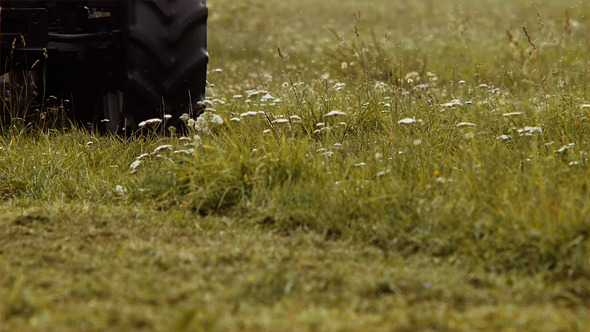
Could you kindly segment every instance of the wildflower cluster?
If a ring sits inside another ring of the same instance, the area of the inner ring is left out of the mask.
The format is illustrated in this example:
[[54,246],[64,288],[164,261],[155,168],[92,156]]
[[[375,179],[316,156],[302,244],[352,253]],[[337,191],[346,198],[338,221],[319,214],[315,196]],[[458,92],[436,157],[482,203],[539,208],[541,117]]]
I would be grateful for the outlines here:
[[[130,166],[131,174],[137,173],[140,167],[149,159],[158,159],[173,163],[179,157],[194,156],[196,148],[200,146],[204,137],[209,137],[214,134],[215,130],[225,123],[223,118],[217,114],[215,109],[212,108],[213,102],[206,100],[199,106],[204,107],[203,113],[195,119],[186,114],[181,115],[180,119],[186,125],[189,135],[179,137],[176,139],[172,138],[173,142],[156,147],[152,152],[140,154]],[[165,116],[163,119],[150,119],[141,123],[139,127],[144,127],[149,126],[156,127],[166,122],[171,117]]]

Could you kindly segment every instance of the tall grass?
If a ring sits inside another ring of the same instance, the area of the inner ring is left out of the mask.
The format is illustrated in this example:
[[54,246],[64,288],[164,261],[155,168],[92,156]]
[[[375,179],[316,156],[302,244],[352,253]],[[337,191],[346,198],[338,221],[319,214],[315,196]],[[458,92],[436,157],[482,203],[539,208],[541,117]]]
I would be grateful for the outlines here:
[[[436,256],[466,256],[494,271],[518,270],[533,273],[544,272],[556,279],[588,276],[586,240],[589,228],[588,205],[587,135],[589,128],[581,105],[566,105],[556,102],[539,113],[531,110],[517,111],[510,107],[503,109],[500,105],[517,103],[512,95],[496,88],[483,90],[477,86],[465,86],[474,91],[471,100],[444,107],[419,100],[414,96],[399,97],[396,111],[391,110],[387,93],[360,99],[358,109],[350,107],[349,92],[339,85],[318,91],[307,91],[301,105],[287,93],[303,86],[286,86],[282,100],[262,113],[255,112],[257,101],[237,99],[220,102],[216,111],[225,117],[225,124],[208,134],[200,133],[198,142],[190,143],[195,155],[176,154],[170,149],[169,156],[174,162],[166,195],[180,201],[181,207],[191,207],[203,213],[234,213],[252,215],[285,230],[303,227],[322,232],[331,237],[342,237],[377,243],[385,250],[399,250],[410,253],[422,252]],[[330,110],[347,110],[330,116]],[[181,152],[185,146],[175,146]]]
[[[364,23],[359,13],[348,37],[335,33],[338,39],[324,48],[320,63],[301,54],[288,56],[281,46],[274,58],[263,60],[277,63],[282,72],[268,76],[273,79],[265,83],[258,68],[265,63],[253,61],[252,81],[244,80],[241,90],[227,88],[224,70],[212,72],[212,82],[222,82],[209,89],[213,111],[226,121],[212,133],[194,132],[200,135],[198,141],[190,144],[195,156],[170,155],[174,164],[167,196],[197,211],[248,214],[282,229],[311,228],[330,237],[352,238],[375,244],[384,249],[412,253],[421,252],[435,256],[457,256],[482,264],[491,271],[515,270],[533,274],[541,272],[554,279],[586,277],[588,273],[588,154],[588,62],[584,60],[588,30],[582,22],[573,23],[570,12],[584,9],[573,6],[559,19],[549,19],[537,8],[529,7],[532,23],[488,31],[474,25],[467,13],[457,9],[449,27],[451,33],[445,40],[422,43],[416,54],[376,37],[378,32],[360,28]],[[432,18],[436,20],[442,7],[431,3]],[[473,20],[490,27],[490,16]],[[504,11],[494,10],[489,14],[499,19]],[[434,30],[432,34],[443,35],[444,31]],[[404,37],[413,40],[430,36]],[[256,22],[245,25],[260,27]]]

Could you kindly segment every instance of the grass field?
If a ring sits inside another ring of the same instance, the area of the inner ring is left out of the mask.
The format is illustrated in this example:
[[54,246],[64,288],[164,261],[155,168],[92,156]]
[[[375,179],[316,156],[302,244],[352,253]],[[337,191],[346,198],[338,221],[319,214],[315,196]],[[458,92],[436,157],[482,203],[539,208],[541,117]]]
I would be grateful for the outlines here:
[[3,127],[0,136],[0,331],[115,331],[122,330],[203,331],[586,331],[590,328],[590,4],[585,1],[336,1],[224,1],[210,1],[209,41],[210,63],[207,111],[197,120],[187,119],[194,129],[186,137],[150,135],[135,140],[103,136],[79,129],[62,129],[42,123]]

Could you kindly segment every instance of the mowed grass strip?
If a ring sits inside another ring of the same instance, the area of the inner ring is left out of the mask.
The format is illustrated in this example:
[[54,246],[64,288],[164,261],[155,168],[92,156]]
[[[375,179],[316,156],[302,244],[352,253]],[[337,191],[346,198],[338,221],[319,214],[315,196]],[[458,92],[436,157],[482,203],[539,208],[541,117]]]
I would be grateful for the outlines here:
[[270,231],[264,226],[252,225],[250,220],[225,217],[197,217],[179,212],[155,212],[136,207],[119,207],[95,205],[45,206],[22,212],[6,212],[0,221],[2,228],[2,277],[3,329],[58,330],[130,330],[145,329],[168,330],[307,330],[319,328],[330,330],[353,330],[369,328],[380,330],[446,330],[501,329],[549,330],[556,329],[583,330],[585,308],[571,303],[572,297],[567,288],[538,276],[524,276],[517,273],[496,274],[479,267],[422,255],[385,254],[379,248],[341,240],[326,241],[321,234],[300,230],[285,234]]

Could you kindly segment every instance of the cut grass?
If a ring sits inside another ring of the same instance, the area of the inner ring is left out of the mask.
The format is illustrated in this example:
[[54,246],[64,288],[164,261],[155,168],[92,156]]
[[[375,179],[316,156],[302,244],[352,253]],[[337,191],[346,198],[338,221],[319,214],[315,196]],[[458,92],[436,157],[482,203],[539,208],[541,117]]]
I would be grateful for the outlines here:
[[283,235],[239,217],[198,217],[182,211],[147,211],[142,207],[86,204],[56,207],[47,205],[29,209],[5,211],[0,221],[2,228],[1,296],[3,303],[4,330],[118,330],[141,329],[172,330],[354,330],[362,329],[391,330],[500,330],[504,329],[539,330],[584,330],[586,312],[575,292],[587,286],[581,282],[556,283],[537,275],[529,276],[516,273],[494,273],[470,264],[422,255],[403,255],[394,251],[386,255],[379,248],[342,240],[328,241],[320,234],[300,230]]
[[[14,126],[3,131],[0,140],[0,329],[9,330],[408,330],[587,330],[589,326],[590,273],[589,118],[588,40],[590,33],[588,4],[551,1],[538,9],[525,2],[416,1],[411,3],[332,1],[288,1],[276,3],[254,0],[242,2],[220,1],[211,4],[210,42],[212,61],[208,94],[211,105],[188,138],[152,137],[128,140],[99,136],[80,130],[31,130]],[[324,20],[325,8],[331,8],[334,19]]]

